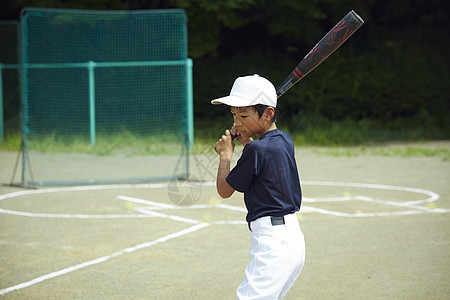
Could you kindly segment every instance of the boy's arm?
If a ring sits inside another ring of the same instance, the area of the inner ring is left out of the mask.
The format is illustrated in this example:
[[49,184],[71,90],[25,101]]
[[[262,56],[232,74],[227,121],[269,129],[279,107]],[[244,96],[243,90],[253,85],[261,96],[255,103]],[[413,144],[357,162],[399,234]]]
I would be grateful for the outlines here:
[[230,172],[230,168],[231,160],[233,154],[234,148],[234,144],[231,137],[230,131],[226,129],[225,135],[217,142],[216,146],[216,150],[220,157],[219,165],[217,174],[216,183],[216,187],[219,195],[223,198],[228,198],[234,193],[235,189],[230,186],[226,180],[227,177]]
[[230,165],[231,161],[229,159],[225,158],[221,158],[219,164],[219,165],[216,182],[217,191],[222,198],[228,198],[234,193],[235,189],[230,186],[226,180],[227,177],[230,172]]

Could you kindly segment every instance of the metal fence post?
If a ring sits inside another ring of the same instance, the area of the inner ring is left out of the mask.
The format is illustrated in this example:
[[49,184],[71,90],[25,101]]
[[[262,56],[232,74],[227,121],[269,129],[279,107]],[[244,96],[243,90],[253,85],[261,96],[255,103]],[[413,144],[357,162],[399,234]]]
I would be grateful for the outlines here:
[[89,61],[88,65],[89,77],[89,103],[90,125],[90,138],[91,146],[95,146],[95,136],[96,132],[95,123],[95,76],[94,69],[96,64],[93,61]]

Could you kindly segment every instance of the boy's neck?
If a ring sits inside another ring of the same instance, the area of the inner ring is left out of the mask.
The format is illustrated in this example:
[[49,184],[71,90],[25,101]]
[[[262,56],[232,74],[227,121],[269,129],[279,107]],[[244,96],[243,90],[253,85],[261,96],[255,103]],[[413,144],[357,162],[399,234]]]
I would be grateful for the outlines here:
[[256,136],[258,139],[266,133],[272,130],[277,129],[276,123],[275,122],[271,122],[271,125],[263,131],[262,131],[259,136],[258,133]]

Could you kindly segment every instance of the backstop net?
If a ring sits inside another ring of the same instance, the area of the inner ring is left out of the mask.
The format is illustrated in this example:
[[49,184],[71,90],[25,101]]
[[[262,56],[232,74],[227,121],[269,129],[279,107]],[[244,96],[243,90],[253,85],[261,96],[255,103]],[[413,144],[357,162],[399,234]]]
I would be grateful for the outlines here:
[[23,107],[22,124],[22,184],[27,185],[56,185],[145,182],[189,177],[189,148],[193,140],[192,73],[192,63],[187,54],[187,19],[184,10],[103,11],[69,10],[28,8],[23,11],[21,19],[21,86]]

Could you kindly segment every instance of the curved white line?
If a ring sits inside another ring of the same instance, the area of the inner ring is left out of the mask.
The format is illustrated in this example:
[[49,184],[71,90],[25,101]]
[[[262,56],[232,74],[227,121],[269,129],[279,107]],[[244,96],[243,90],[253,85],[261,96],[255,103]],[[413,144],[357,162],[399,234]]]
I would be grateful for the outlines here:
[[338,186],[343,186],[364,188],[377,189],[390,190],[394,190],[410,192],[428,195],[430,197],[423,200],[419,200],[404,202],[405,205],[423,204],[424,203],[433,202],[439,199],[440,197],[438,194],[428,190],[416,188],[407,187],[399,186],[394,186],[377,184],[359,183],[336,182],[324,181],[303,181],[302,184],[309,185],[315,185]]
[[[390,215],[401,215],[424,212],[441,213],[449,213],[450,209],[441,209],[437,208],[433,209],[426,207],[416,206],[419,204],[428,203],[436,201],[441,197],[438,194],[428,190],[408,187],[384,185],[379,184],[357,183],[322,181],[303,181],[302,185],[333,186],[340,186],[375,189],[392,190],[402,191],[423,194],[429,196],[426,199],[403,202],[398,202],[378,200],[362,196],[355,196],[353,200],[359,200],[375,202],[418,210],[419,212],[414,211],[398,212],[390,212],[353,214],[334,212],[322,209],[307,207],[308,211],[312,211],[329,214],[351,217],[385,216]],[[164,188],[169,186],[173,183],[156,183],[152,184],[130,184],[108,185],[86,186],[51,188],[21,191],[0,195],[0,201],[11,198],[26,195],[65,192],[114,189],[139,188],[155,189],[156,188]],[[57,214],[35,213],[16,211],[4,209],[0,209],[0,213],[29,217],[48,218],[77,218],[81,219],[94,218],[104,218],[108,219],[127,218],[145,218],[156,217],[156,215],[147,213],[137,214],[116,214],[112,215],[90,214]],[[347,197],[339,197],[316,200],[304,197],[305,202],[319,202],[334,199],[334,201],[344,201],[350,199]],[[214,186],[216,182],[201,182],[193,183],[189,182],[190,185],[194,184],[200,186]],[[230,209],[230,206],[225,204],[219,204],[218,207]],[[131,200],[124,196],[117,197],[123,200]],[[245,208],[234,208],[235,210],[246,211]],[[167,208],[173,206],[167,204]]]
[[[18,191],[6,194],[0,195],[0,201],[16,197],[27,195],[64,192],[85,191],[106,190],[111,189],[144,188],[148,189],[167,188],[171,183],[154,183],[152,184],[130,184],[108,185],[79,186],[73,187],[50,188]],[[109,215],[95,214],[56,214],[34,213],[10,210],[0,208],[0,213],[20,216],[40,218],[63,218],[86,219],[91,218],[96,219],[103,218],[107,219],[130,218],[148,218],[155,217],[155,215],[143,214],[113,214]],[[191,185],[206,186],[210,186],[215,185],[215,182],[198,182]],[[182,182],[177,186],[183,186]]]
[[108,219],[129,218],[147,218],[156,217],[146,214],[112,214],[108,215],[100,214],[54,214],[38,213],[34,213],[18,211],[9,210],[0,208],[0,213],[19,216],[39,218],[62,218],[85,219],[97,219],[104,218]]

